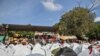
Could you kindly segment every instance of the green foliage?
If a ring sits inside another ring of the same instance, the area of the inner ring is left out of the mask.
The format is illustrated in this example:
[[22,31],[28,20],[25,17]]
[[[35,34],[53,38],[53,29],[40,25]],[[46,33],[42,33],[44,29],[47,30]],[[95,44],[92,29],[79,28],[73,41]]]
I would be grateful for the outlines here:
[[28,31],[19,31],[18,33],[24,36],[25,35],[29,35],[30,36],[34,35],[34,32]]
[[14,31],[8,31],[8,36],[10,37],[14,36]]
[[22,36],[34,36],[34,32],[30,31],[9,31],[8,34],[10,36],[14,36],[15,33],[16,35],[16,33]]
[[100,39],[100,25],[98,23],[95,28],[91,31],[86,34],[86,36],[90,38],[91,39]]
[[69,11],[70,12],[67,12],[63,15],[62,16],[60,20],[60,22],[53,26],[57,29],[59,30],[57,31],[61,34],[66,35],[80,35],[80,36],[85,34],[90,31],[94,28],[93,25],[94,27],[94,22],[93,22],[95,17],[95,13],[90,12],[87,8],[75,7],[74,9]]

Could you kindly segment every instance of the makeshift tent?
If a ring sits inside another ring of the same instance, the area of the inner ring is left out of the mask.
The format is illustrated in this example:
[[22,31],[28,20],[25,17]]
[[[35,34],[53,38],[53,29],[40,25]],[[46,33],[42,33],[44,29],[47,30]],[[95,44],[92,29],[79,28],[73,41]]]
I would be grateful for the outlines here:
[[77,37],[75,36],[62,36],[60,37],[62,40],[73,39],[77,39]]

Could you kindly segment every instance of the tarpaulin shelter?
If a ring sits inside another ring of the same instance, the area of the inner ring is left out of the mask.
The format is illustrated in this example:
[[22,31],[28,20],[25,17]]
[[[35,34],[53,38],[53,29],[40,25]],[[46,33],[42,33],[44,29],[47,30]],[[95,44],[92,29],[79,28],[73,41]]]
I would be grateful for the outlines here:
[[73,39],[77,39],[77,37],[75,36],[62,36],[60,37],[62,40]]

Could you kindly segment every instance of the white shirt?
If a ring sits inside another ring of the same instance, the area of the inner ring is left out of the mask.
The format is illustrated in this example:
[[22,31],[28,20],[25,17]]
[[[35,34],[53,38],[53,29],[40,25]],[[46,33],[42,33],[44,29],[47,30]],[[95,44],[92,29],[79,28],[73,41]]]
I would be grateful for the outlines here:
[[65,42],[63,45],[63,47],[69,47],[70,49],[70,45],[69,44]]
[[79,45],[78,43],[77,43],[72,43],[73,47],[74,52],[75,50]]
[[50,51],[54,51],[53,50],[61,47],[59,43],[53,43],[51,47]]
[[32,54],[38,54],[45,55],[45,53],[43,49],[42,48],[41,44],[37,43],[36,43],[32,51]]
[[14,47],[15,51],[14,56],[25,56],[30,54],[31,53],[31,49],[27,46],[29,45],[24,45],[20,44],[15,46]]
[[89,52],[90,52],[89,49],[85,49],[85,50],[81,52],[78,56],[96,56],[96,55],[94,51],[94,49],[90,55]]

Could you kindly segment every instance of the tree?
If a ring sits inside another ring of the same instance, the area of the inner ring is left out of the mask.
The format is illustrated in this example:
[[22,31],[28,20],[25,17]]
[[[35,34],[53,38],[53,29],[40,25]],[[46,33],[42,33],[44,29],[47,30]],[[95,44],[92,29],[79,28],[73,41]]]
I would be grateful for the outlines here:
[[91,31],[86,34],[86,36],[90,38],[91,39],[99,39],[100,41],[100,24],[96,24],[96,27]]
[[[100,9],[100,0],[88,0],[90,1],[90,5],[85,5],[87,9],[88,8],[90,11],[96,11],[94,10]],[[83,7],[81,5],[83,1],[81,0],[76,0],[76,2],[78,5],[78,7]]]
[[95,10],[100,9],[100,0],[90,0],[92,4],[91,5],[89,9],[90,11],[94,11]]
[[94,27],[94,22],[93,22],[95,17],[95,13],[91,12],[89,9],[80,7],[76,7],[74,8],[68,12],[67,12],[63,15],[62,16],[60,20],[60,22],[53,26],[57,29],[59,30],[57,31],[61,34],[66,35],[76,35],[81,36],[92,30],[94,28],[93,25]]
[[34,37],[34,35],[35,33],[31,31],[9,31],[8,34],[11,38],[12,36],[13,38],[14,34],[19,34],[21,36],[27,36]]

